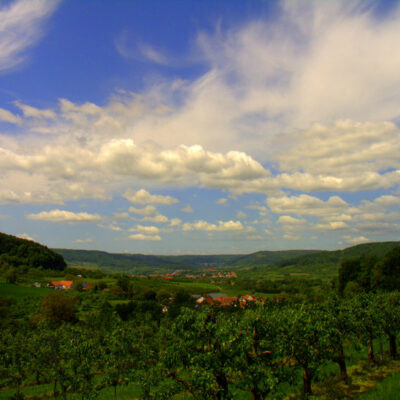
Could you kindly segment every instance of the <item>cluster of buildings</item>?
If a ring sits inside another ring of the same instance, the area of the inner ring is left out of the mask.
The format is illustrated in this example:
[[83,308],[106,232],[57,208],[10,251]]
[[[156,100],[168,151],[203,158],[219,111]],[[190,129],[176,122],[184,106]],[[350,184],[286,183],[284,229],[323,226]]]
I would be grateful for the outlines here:
[[237,306],[244,307],[251,304],[260,303],[264,303],[264,299],[256,297],[250,294],[246,294],[246,295],[238,297],[220,296],[206,295],[200,296],[196,299],[196,303],[200,306],[207,305],[211,306],[218,305],[224,307],[228,306],[232,306],[237,307]]
[[[74,285],[74,281],[70,280],[62,280],[60,281],[53,281],[49,282],[46,286],[51,289],[58,290],[69,290],[73,289]],[[87,282],[83,282],[81,283],[82,287],[82,290],[86,290],[94,288],[93,287],[93,285]],[[40,282],[34,282],[33,285],[35,287],[40,287],[42,286]]]

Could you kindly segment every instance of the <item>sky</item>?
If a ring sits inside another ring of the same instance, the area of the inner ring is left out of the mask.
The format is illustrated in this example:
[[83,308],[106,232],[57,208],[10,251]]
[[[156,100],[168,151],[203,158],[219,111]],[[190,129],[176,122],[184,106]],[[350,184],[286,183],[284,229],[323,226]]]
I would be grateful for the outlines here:
[[154,0],[142,1],[4,0],[0,2],[0,231],[39,242],[51,248],[72,248],[148,254],[195,254],[248,253],[260,250],[306,249],[336,249],[374,241],[400,240],[400,1],[336,1]]

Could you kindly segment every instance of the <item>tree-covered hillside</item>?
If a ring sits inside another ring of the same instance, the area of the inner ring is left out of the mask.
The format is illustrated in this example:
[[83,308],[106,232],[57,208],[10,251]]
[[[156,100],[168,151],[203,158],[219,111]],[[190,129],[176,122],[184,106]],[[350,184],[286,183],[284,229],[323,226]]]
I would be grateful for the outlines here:
[[0,233],[0,265],[4,265],[12,267],[18,267],[25,266],[31,268],[36,268],[41,267],[45,269],[60,270],[65,270],[66,264],[62,256],[47,248],[47,247],[32,241],[15,237],[11,235]]
[[309,254],[280,261],[276,265],[280,267],[295,266],[301,267],[318,265],[323,266],[339,265],[342,261],[354,258],[362,257],[375,256],[378,258],[382,258],[388,251],[400,245],[400,242],[378,242],[374,243],[370,243],[353,246],[342,250],[328,251],[321,251],[314,254]]

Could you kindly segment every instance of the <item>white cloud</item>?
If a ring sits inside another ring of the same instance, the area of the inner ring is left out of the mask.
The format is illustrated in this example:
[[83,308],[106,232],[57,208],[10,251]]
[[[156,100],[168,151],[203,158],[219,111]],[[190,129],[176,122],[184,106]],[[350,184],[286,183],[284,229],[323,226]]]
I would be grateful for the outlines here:
[[181,208],[181,211],[187,213],[192,213],[193,211],[192,207],[189,204],[183,208]]
[[282,225],[290,226],[291,225],[303,225],[307,223],[308,222],[304,219],[299,219],[289,216],[280,216],[278,220],[278,224],[279,223]]
[[33,241],[35,241],[33,237],[26,233],[22,233],[24,234],[17,234],[16,236],[19,238],[28,240]]
[[292,241],[296,241],[300,239],[300,236],[292,234],[293,233],[287,233],[283,235],[283,239],[289,240]]
[[184,223],[182,227],[182,231],[191,231],[195,230],[202,231],[242,231],[244,228],[240,221],[218,221],[218,225],[201,220],[193,223]]
[[56,113],[53,110],[49,109],[39,109],[22,103],[18,101],[17,100],[14,104],[23,112],[24,117],[36,118],[43,119],[41,118],[48,119],[56,119],[57,117]]
[[166,223],[169,221],[168,217],[165,216],[161,214],[156,214],[158,215],[144,217],[142,220],[143,221],[148,221],[156,223]]
[[333,221],[323,224],[317,224],[314,228],[315,230],[322,231],[332,231],[341,230],[349,228],[349,227],[345,222],[341,221]]
[[136,231],[141,233],[153,235],[153,234],[157,234],[161,231],[160,230],[158,227],[154,226],[150,226],[136,225],[136,227],[132,229],[129,230],[132,231]]
[[221,198],[217,200],[216,203],[218,205],[223,205],[227,203],[228,199],[226,198]]
[[156,207],[152,206],[147,206],[143,208],[136,208],[132,206],[130,207],[129,208],[129,212],[143,216],[149,217],[150,216],[152,217],[158,215],[158,211],[157,211]]
[[14,124],[20,124],[21,120],[19,116],[15,115],[9,111],[4,109],[0,108],[0,121],[6,122]]
[[133,240],[152,241],[160,241],[163,239],[158,235],[147,235],[140,233],[138,234],[136,234],[128,236],[129,239]]
[[116,220],[123,220],[131,218],[129,217],[131,216],[127,213],[123,212],[124,213],[115,213],[113,214],[113,218]]
[[91,238],[88,238],[84,239],[78,239],[74,240],[74,242],[72,243],[79,244],[88,244],[93,243],[93,239]]
[[131,190],[127,190],[123,196],[129,201],[133,203],[142,205],[151,204],[160,204],[171,205],[179,202],[178,200],[170,196],[157,195],[153,195],[144,189],[141,189],[135,192]]
[[56,0],[41,0],[37,1],[21,0],[17,0],[10,4],[3,5],[0,9],[0,71],[8,70],[20,63],[25,59],[25,54],[26,50],[37,42],[43,34],[43,25],[46,20],[54,11],[58,3]]
[[316,197],[304,194],[298,196],[268,197],[266,201],[272,212],[279,214],[285,214],[283,213],[299,215],[320,216],[330,217],[328,216],[337,215],[343,212],[356,211],[351,206],[338,196],[331,196],[326,202]]
[[44,211],[37,214],[30,214],[25,217],[33,220],[39,220],[53,222],[65,222],[69,223],[92,222],[96,222],[101,220],[103,218],[97,214],[90,214],[85,212],[77,213],[72,212],[63,210],[56,209],[48,212]]
[[366,243],[370,241],[371,240],[363,236],[355,237],[349,236],[347,235],[342,238],[348,243],[351,244],[359,244]]
[[170,225],[171,227],[180,226],[182,224],[182,220],[178,218],[172,218],[170,221]]

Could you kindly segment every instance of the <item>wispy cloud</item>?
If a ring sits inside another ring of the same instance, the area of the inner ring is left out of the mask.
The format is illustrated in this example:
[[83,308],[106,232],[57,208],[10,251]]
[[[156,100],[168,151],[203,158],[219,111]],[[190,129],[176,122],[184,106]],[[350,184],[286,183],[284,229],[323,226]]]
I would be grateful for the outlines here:
[[59,2],[58,0],[17,0],[0,8],[0,71],[5,71],[11,69],[25,60],[26,54],[26,50],[35,44],[42,36],[45,21],[55,10]]

